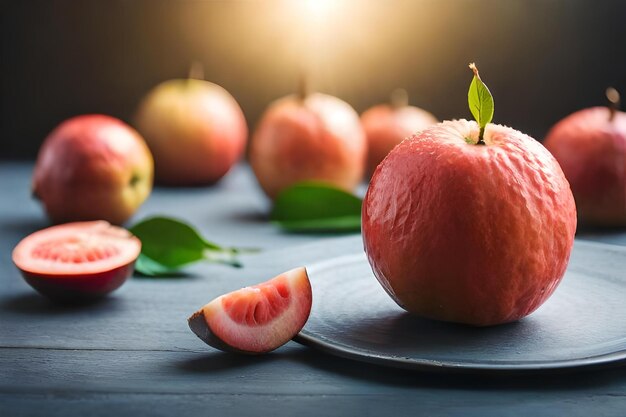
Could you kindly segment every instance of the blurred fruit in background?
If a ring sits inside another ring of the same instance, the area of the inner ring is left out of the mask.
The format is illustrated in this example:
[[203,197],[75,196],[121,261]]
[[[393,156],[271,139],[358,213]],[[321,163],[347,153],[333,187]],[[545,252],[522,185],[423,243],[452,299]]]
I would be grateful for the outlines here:
[[329,183],[347,191],[354,190],[361,180],[364,172],[367,147],[365,135],[359,121],[358,115],[350,105],[336,97],[319,93],[307,94],[301,91],[301,94],[284,97],[272,103],[262,117],[252,139],[249,159],[260,186],[270,198],[276,197],[281,191],[294,184],[303,181],[319,181]]
[[225,89],[213,83],[200,79],[190,79],[179,79],[166,81],[153,88],[142,101],[136,114],[135,123],[138,130],[144,137],[153,154],[155,162],[155,178],[158,183],[168,185],[210,185],[220,180],[241,157],[245,149],[248,131],[244,115],[238,103]]
[[377,105],[365,111],[360,118],[366,134],[368,143],[367,176],[370,177],[378,165],[394,147],[406,138],[438,122],[437,118],[429,112],[414,106],[410,106],[407,92],[402,89],[392,91],[390,103]]
[[544,144],[558,160],[571,186],[576,202],[580,223],[599,226],[626,226],[626,113],[619,111],[619,95],[615,89],[607,89],[607,96],[612,103],[610,107],[593,107],[578,111],[562,119],[548,132]]
[[153,160],[149,150],[141,136],[132,128],[120,120],[109,116],[96,114],[78,116],[67,120],[53,130],[45,140],[39,152],[35,167],[33,179],[33,194],[40,199],[50,219],[55,223],[82,220],[106,220],[115,224],[122,224],[133,214],[149,195],[152,189],[153,173]]

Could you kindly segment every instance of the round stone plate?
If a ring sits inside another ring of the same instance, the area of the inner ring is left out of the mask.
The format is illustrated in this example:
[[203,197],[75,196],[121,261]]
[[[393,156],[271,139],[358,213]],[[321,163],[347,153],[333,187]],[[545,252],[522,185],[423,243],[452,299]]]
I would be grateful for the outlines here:
[[313,292],[313,306],[309,320],[295,340],[302,343],[342,357],[402,368],[459,372],[515,372],[568,369],[616,364],[626,358],[626,248],[590,242],[576,241],[567,271],[560,286],[549,300],[533,314],[515,323],[485,328],[481,328],[430,321],[410,315],[396,305],[377,282],[364,255],[355,248],[355,254],[335,258],[308,266]]

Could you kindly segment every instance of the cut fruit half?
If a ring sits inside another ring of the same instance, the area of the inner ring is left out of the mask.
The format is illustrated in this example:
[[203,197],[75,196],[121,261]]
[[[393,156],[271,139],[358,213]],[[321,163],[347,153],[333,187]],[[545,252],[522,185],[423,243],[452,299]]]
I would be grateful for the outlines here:
[[271,351],[285,344],[302,329],[310,314],[312,303],[312,291],[305,267],[300,267],[281,274],[268,281],[251,287],[247,287],[218,297],[193,314],[188,320],[191,330],[206,343],[218,349],[226,351],[251,354],[258,354]]
[[133,265],[141,250],[141,241],[122,227],[113,226],[104,221],[70,223],[54,226],[36,232],[21,240],[13,251],[12,257],[13,261],[22,274],[27,283],[41,293],[54,299],[71,300],[78,300],[96,298],[104,295],[120,287],[132,273]]

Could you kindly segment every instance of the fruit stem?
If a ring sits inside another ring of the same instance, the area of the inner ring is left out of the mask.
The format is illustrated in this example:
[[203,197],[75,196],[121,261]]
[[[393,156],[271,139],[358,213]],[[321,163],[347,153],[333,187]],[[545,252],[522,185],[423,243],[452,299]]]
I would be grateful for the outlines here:
[[608,87],[605,92],[606,97],[609,102],[608,106],[610,111],[609,120],[610,122],[614,119],[616,112],[620,110],[621,98],[619,93],[616,89],[612,87]]
[[[480,145],[487,145],[484,141],[484,134],[485,128],[486,127],[482,126],[480,128],[478,142],[475,144]],[[475,77],[482,81],[479,74],[477,66],[473,62],[469,64],[469,68],[472,70]]]
[[398,89],[393,90],[390,96],[390,104],[393,109],[397,109],[408,106],[409,102],[409,98],[406,90],[401,88],[396,88]]
[[190,79],[204,80],[204,67],[202,63],[202,62],[195,60],[191,63],[188,75],[188,79],[192,80]]
[[476,144],[479,145],[486,145],[486,143],[484,141],[484,135],[485,127],[480,127],[479,134],[479,138]]
[[309,78],[304,70],[300,74],[298,82],[298,98],[303,102],[310,93],[310,87]]

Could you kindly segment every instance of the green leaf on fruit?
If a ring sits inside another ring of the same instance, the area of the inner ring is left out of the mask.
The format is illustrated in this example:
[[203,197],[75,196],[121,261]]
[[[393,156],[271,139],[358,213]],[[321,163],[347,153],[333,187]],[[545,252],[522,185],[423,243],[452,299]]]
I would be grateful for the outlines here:
[[474,71],[474,76],[469,88],[468,95],[468,103],[472,114],[479,125],[482,132],[487,124],[492,121],[494,112],[494,100],[487,86],[483,82],[480,77],[477,69],[474,64],[470,64],[470,68]]
[[295,185],[282,192],[276,199],[271,213],[270,220],[288,232],[318,233],[337,232],[342,233],[359,232],[361,224],[361,212],[362,200],[356,196],[346,192],[334,186],[318,182],[303,182]]
[[152,217],[136,224],[129,230],[142,241],[141,253],[135,264],[135,270],[144,275],[153,276],[174,275],[178,273],[182,267],[200,261],[205,261],[224,264],[236,267],[242,266],[236,256],[242,251],[235,248],[224,248],[205,239],[197,230],[187,223],[173,218],[163,217]]

